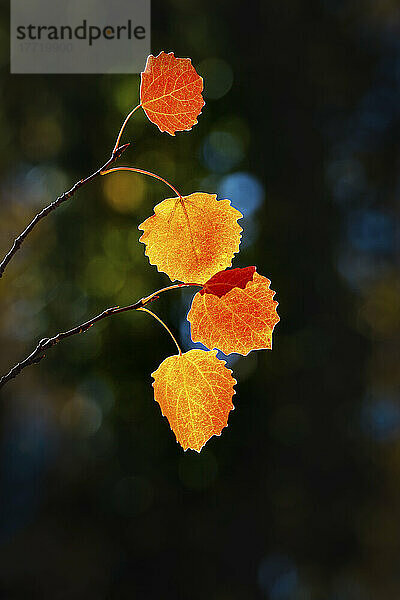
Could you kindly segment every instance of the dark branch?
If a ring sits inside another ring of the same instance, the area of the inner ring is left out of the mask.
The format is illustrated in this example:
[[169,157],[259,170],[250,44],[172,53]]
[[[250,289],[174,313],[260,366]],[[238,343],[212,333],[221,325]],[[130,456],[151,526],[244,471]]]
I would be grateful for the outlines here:
[[87,321],[65,332],[62,332],[50,338],[44,338],[39,341],[35,349],[23,360],[11,368],[9,372],[0,378],[0,389],[9,381],[15,378],[22,370],[31,365],[39,363],[44,357],[47,351],[61,341],[72,336],[83,333],[99,321],[109,316],[133,310],[137,310],[143,307],[147,304],[157,299],[162,292],[185,287],[197,286],[202,287],[198,284],[185,284],[181,283],[172,285],[161,289],[146,297],[142,298],[135,303],[124,307],[117,306],[109,308]]
[[12,246],[8,252],[4,257],[0,264],[0,278],[2,277],[7,266],[17,252],[28,235],[41,220],[53,211],[64,202],[73,196],[77,190],[97,177],[120,157],[123,152],[129,147],[129,143],[121,146],[114,151],[107,162],[93,173],[84,179],[78,181],[67,191],[62,194],[54,201],[37,213],[25,229],[14,241]]
[[59,333],[51,338],[44,338],[38,342],[37,346],[29,356],[17,364],[5,375],[0,378],[0,389],[9,381],[17,376],[22,370],[31,365],[38,363],[44,358],[46,351],[56,345],[63,340],[74,335],[83,333],[99,321],[109,316],[132,310],[136,310],[142,307],[145,301],[142,299],[134,304],[123,307],[112,307],[105,310],[101,313],[86,322],[67,331]]

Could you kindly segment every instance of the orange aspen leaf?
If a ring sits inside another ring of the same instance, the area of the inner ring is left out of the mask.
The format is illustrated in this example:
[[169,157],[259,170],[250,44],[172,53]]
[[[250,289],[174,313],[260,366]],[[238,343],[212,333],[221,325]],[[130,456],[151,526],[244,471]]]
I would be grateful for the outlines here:
[[155,206],[153,215],[138,226],[144,232],[139,241],[145,244],[146,248],[145,252],[151,264],[157,266],[158,270],[167,274],[172,281],[177,280],[188,283],[204,283],[213,275],[231,265],[233,256],[239,249],[242,228],[236,223],[243,215],[232,207],[229,200],[218,200],[216,195],[199,192],[180,198],[169,198]]
[[195,295],[187,318],[191,325],[191,337],[194,342],[200,342],[209,348],[217,348],[226,354],[235,353],[246,355],[253,350],[272,348],[272,334],[275,326],[280,320],[276,310],[278,303],[273,299],[275,292],[269,288],[270,280],[260,275],[255,271],[255,267],[227,270],[217,274],[206,283],[200,292]]
[[150,55],[147,60],[146,68],[141,76],[140,98],[143,109],[150,121],[157,125],[161,132],[165,131],[174,136],[176,131],[189,130],[197,123],[197,118],[205,104],[202,96],[203,84],[203,79],[198,75],[189,58],[176,58],[173,53],[167,53],[163,51],[157,56]]
[[152,374],[155,400],[159,403],[163,416],[167,417],[171,428],[175,435],[178,442],[185,451],[189,448],[199,452],[209,439],[214,435],[220,435],[223,428],[227,426],[228,414],[233,408],[232,399],[236,382],[231,371],[225,366],[225,362],[216,358],[216,351],[207,351],[194,349],[182,354],[171,356],[164,360],[156,371]]

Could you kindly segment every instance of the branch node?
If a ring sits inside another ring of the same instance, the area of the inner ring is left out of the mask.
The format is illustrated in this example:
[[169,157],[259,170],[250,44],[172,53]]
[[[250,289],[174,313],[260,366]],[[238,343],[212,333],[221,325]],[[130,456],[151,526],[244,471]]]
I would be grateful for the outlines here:
[[130,144],[130,142],[125,144],[124,144],[115,149],[112,154],[112,159],[114,159],[114,160],[118,158],[129,148]]

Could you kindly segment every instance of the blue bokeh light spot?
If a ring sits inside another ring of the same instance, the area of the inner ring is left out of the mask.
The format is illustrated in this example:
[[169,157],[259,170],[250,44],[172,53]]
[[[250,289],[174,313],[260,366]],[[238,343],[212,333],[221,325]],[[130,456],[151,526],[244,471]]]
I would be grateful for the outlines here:
[[298,577],[297,568],[288,557],[276,554],[265,557],[260,564],[258,572],[258,583],[263,592],[272,600],[291,600],[294,596],[298,587]]
[[219,131],[213,131],[206,137],[202,147],[202,160],[209,170],[218,173],[223,173],[228,171],[235,167],[244,158],[244,152],[242,142],[239,138],[229,132]]
[[382,442],[398,439],[400,434],[400,403],[398,398],[384,397],[379,397],[368,401],[362,410],[361,420],[363,429],[373,438]]
[[226,176],[222,180],[218,189],[218,194],[220,198],[226,198],[231,200],[232,205],[236,208],[246,217],[250,216],[262,203],[264,199],[264,190],[263,186],[256,177],[246,172],[237,172]]
[[364,209],[351,212],[348,221],[348,237],[354,247],[359,250],[381,253],[388,253],[393,250],[394,234],[394,222],[392,217],[388,214],[380,210],[372,209]]

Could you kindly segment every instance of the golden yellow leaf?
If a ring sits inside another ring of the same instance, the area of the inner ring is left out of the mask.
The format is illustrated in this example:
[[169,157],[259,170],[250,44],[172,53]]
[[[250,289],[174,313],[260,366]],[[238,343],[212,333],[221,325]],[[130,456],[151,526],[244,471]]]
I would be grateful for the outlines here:
[[157,370],[152,374],[155,400],[160,404],[162,414],[166,416],[179,444],[186,450],[190,448],[199,452],[208,440],[214,435],[220,435],[223,428],[227,426],[228,415],[233,408],[232,399],[234,391],[235,380],[232,376],[232,372],[225,366],[225,362],[216,358],[216,351],[207,351],[194,349],[180,355],[171,356],[164,360]]
[[232,207],[229,200],[218,200],[215,194],[197,192],[182,198],[168,198],[154,207],[154,215],[145,220],[138,228],[144,232],[139,240],[147,246],[145,252],[151,264],[157,266],[158,270],[166,273],[172,281],[177,280],[188,283],[204,283],[213,275],[231,265],[233,256],[239,249],[242,228],[237,222],[243,215]]

